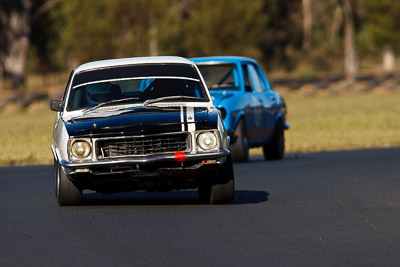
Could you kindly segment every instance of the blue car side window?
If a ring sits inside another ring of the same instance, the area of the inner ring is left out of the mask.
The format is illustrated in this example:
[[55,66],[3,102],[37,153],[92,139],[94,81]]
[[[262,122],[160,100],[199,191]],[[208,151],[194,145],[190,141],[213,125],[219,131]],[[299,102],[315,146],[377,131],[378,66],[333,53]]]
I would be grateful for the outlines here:
[[248,65],[243,65],[242,68],[244,83],[246,93],[247,92],[252,92],[253,90],[253,89],[250,82],[249,77],[247,66]]
[[248,73],[250,80],[251,87],[252,87],[254,91],[258,92],[262,92],[265,91],[265,84],[262,82],[256,69],[252,64],[249,64],[248,67]]
[[270,86],[269,82],[260,66],[256,68],[257,70],[261,85],[265,91],[267,91],[271,90],[271,84]]

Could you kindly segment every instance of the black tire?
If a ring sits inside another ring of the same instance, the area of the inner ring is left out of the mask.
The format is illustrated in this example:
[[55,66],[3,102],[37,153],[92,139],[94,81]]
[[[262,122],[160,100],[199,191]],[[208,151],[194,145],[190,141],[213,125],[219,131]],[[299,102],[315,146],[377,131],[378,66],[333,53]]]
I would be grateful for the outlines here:
[[57,163],[56,159],[54,159],[54,164],[53,162],[54,170],[54,184],[55,196],[58,197],[58,190],[57,183],[58,167],[58,161]]
[[235,143],[231,144],[229,148],[231,152],[233,162],[247,162],[249,157],[249,148],[247,135],[247,131],[245,121],[244,119],[240,119],[240,120],[234,133]]
[[60,165],[56,160],[54,164],[55,172],[55,178],[56,186],[55,184],[57,200],[60,206],[72,205],[76,205],[82,202],[82,192],[67,176]]
[[216,174],[210,179],[205,181],[199,186],[198,191],[200,199],[207,201],[211,204],[223,203],[232,201],[234,199],[235,189],[234,176],[232,160],[230,154],[226,159],[224,164],[220,168]]
[[284,130],[281,122],[279,122],[276,127],[274,131],[274,133],[271,142],[263,146],[263,150],[264,158],[267,160],[278,160],[282,159],[284,155],[285,145]]
[[207,202],[209,202],[211,190],[211,183],[212,183],[210,179],[207,179],[207,177],[202,177],[203,181],[201,181],[201,183],[198,187],[198,193],[200,200]]

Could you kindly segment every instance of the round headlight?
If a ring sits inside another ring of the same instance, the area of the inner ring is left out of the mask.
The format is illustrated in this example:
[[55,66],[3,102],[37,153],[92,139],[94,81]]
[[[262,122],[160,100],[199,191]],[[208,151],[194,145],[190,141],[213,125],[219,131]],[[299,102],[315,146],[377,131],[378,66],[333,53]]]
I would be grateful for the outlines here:
[[217,144],[217,138],[213,132],[203,132],[199,134],[197,138],[197,143],[200,147],[201,149],[206,150],[211,150],[215,148]]
[[79,158],[81,159],[86,158],[90,155],[91,151],[91,146],[88,142],[83,140],[78,140],[80,141],[74,141],[72,144],[71,148],[71,152],[74,157]]

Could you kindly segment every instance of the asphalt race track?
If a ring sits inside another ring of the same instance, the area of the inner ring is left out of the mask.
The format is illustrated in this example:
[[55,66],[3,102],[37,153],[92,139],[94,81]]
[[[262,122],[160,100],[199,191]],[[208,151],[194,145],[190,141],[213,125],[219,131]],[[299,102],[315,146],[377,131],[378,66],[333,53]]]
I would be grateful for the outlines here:
[[157,193],[135,192],[105,196],[89,192],[85,194],[83,205],[74,207],[58,207],[54,195],[53,172],[52,166],[0,167],[0,266],[313,266],[400,266],[400,148],[385,149],[289,155],[282,161],[266,162],[259,158],[252,158],[250,163],[235,165],[236,185],[236,197],[233,203],[222,205],[207,205],[198,201],[196,191],[177,191],[169,193]]

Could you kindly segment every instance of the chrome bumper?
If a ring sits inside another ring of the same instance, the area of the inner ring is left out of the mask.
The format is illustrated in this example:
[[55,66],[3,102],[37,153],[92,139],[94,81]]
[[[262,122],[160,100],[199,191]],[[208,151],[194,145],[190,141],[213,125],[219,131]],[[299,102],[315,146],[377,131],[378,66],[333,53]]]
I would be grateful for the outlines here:
[[[173,155],[167,154],[169,155],[158,155],[138,157],[127,158],[113,159],[107,159],[94,161],[70,162],[63,160],[60,161],[60,165],[66,168],[74,169],[77,168],[83,168],[111,166],[116,165],[124,165],[147,164],[169,161],[170,162],[175,162],[180,161]],[[225,157],[229,155],[230,151],[227,149],[221,149],[220,151],[214,152],[193,154],[187,153],[183,162],[187,161],[202,160],[211,160]]]

